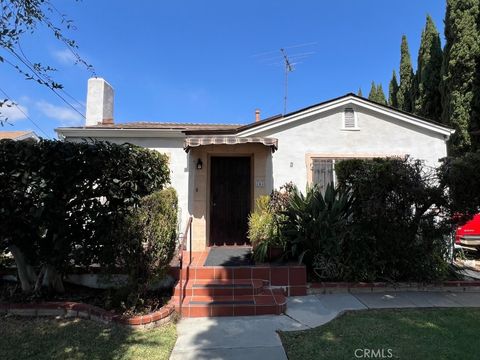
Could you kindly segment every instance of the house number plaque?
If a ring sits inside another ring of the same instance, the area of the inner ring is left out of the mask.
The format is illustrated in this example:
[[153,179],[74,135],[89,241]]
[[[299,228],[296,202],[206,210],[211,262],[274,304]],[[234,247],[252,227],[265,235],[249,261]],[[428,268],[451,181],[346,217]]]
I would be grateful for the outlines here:
[[263,188],[265,185],[265,183],[263,179],[256,179],[256,187],[259,188]]

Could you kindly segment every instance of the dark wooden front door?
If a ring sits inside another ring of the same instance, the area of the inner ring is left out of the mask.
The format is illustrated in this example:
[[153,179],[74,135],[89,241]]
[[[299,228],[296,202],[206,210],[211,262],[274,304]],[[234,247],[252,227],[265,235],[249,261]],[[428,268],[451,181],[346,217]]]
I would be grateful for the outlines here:
[[211,157],[210,220],[210,245],[242,245],[248,243],[247,235],[248,223],[248,218],[251,208],[251,157]]

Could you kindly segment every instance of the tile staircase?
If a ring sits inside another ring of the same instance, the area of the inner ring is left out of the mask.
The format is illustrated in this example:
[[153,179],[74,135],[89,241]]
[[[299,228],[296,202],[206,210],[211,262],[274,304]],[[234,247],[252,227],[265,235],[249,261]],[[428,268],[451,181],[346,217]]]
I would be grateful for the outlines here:
[[304,267],[292,265],[276,266],[267,265],[230,267],[212,266],[207,267],[202,265],[204,256],[200,255],[195,257],[191,264],[183,269],[182,284],[178,283],[175,288],[174,297],[176,309],[180,312],[180,298],[181,294],[180,287],[183,286],[183,299],[181,308],[182,316],[187,317],[260,315],[273,314],[278,315],[286,311],[286,296],[306,294],[306,273]]

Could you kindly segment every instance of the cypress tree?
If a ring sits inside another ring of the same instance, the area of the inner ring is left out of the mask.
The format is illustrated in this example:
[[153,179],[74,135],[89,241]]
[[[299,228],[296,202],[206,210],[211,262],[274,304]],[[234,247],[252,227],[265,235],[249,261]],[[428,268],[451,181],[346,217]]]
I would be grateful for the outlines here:
[[[476,151],[480,150],[480,56],[478,56],[476,66],[477,70],[476,71],[476,75],[474,83],[474,97],[472,107],[472,113],[471,122],[470,126],[471,132],[472,151]],[[478,22],[479,26],[479,33],[480,31],[480,18]]]
[[371,88],[369,94],[368,99],[375,102],[386,105],[386,100],[382,85],[380,84],[376,85],[374,81],[372,81],[371,86]]
[[[473,85],[473,94],[472,113],[470,127],[471,133],[472,150],[476,151],[480,150],[480,50],[476,57],[476,64],[475,79]],[[480,37],[480,3],[479,5],[479,12],[477,20],[477,31]]]
[[440,88],[442,61],[442,52],[439,34],[431,17],[427,15],[426,24],[422,34],[420,47],[418,55],[418,63],[414,86],[414,105],[413,112],[418,115],[437,121],[441,120],[442,109]]
[[400,83],[397,95],[398,108],[405,111],[410,112],[412,111],[412,95],[413,77],[414,77],[408,45],[407,39],[405,35],[403,35],[401,45],[400,77]]
[[377,102],[377,87],[374,81],[372,81],[371,86],[371,88],[368,97],[369,100]]
[[399,87],[397,80],[396,73],[394,69],[393,72],[392,78],[389,85],[389,92],[388,105],[392,106],[393,107],[398,108],[398,103],[397,98]]
[[361,97],[363,97],[362,91],[360,87],[357,94],[357,95]]
[[383,90],[382,84],[379,84],[377,87],[377,92],[376,90],[377,95],[376,96],[377,102],[383,105],[386,105],[387,103],[384,91]]
[[442,67],[442,102],[443,106],[442,121],[446,124],[453,126],[456,130],[450,140],[450,149],[453,154],[458,154],[470,150],[472,146],[470,129],[476,126],[476,119],[472,122],[473,110],[473,104],[475,100],[475,81],[477,66],[480,54],[480,32],[478,26],[480,7],[479,0],[447,0],[447,7],[445,19],[445,34],[446,42]]

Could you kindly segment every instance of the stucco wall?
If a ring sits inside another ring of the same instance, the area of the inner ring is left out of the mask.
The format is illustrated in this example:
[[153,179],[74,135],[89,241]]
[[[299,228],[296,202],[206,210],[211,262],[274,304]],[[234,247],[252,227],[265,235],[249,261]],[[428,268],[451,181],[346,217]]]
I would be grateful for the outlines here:
[[307,118],[297,122],[256,134],[254,136],[273,137],[278,139],[278,151],[273,154],[273,185],[276,189],[287,182],[292,181],[301,189],[305,188],[307,181],[308,156],[329,157],[333,158],[338,157],[360,156],[367,157],[378,156],[409,155],[414,158],[425,160],[426,166],[437,166],[439,159],[447,155],[446,144],[443,136],[432,131],[408,124],[392,117],[384,116],[380,117],[369,110],[355,108],[358,120],[359,130],[343,130],[343,109],[338,109],[322,114],[321,118]]

